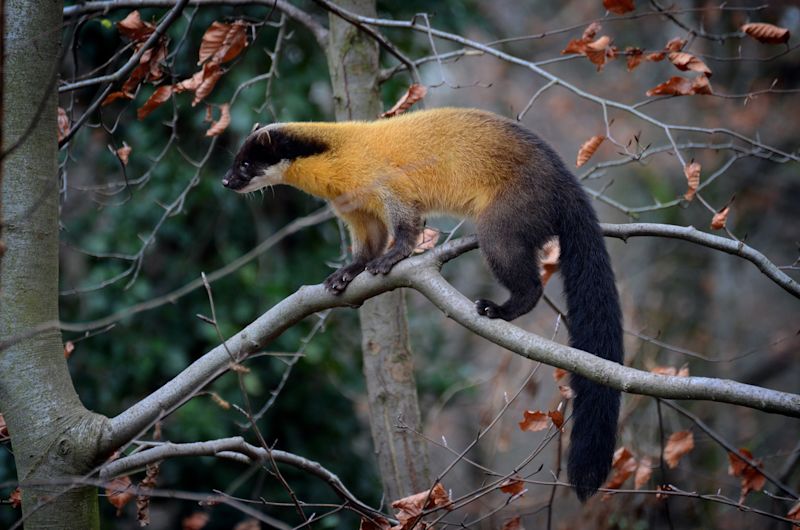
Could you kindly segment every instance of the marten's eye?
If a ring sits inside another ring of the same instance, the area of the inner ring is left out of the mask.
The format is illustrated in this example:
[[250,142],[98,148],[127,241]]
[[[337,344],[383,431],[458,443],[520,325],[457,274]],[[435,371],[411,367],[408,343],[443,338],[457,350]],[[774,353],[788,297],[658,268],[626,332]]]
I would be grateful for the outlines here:
[[240,167],[244,170],[248,169],[250,167],[250,163],[247,161],[245,161],[241,163]]

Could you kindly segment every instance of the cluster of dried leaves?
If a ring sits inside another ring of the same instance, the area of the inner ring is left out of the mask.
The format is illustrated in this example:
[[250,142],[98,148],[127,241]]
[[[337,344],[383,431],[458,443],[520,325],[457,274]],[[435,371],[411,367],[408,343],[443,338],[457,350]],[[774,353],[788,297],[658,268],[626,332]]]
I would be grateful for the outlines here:
[[423,491],[407,497],[394,501],[391,506],[397,511],[395,516],[399,524],[393,526],[388,520],[379,517],[370,519],[362,518],[359,530],[433,530],[433,525],[421,520],[425,511],[435,508],[453,509],[452,501],[441,483],[436,483],[432,489]]
[[[223,66],[237,57],[248,44],[247,37],[247,24],[240,19],[229,23],[215,21],[204,33],[198,55],[198,66],[202,67],[190,77],[174,84],[160,84],[164,77],[164,61],[168,52],[168,38],[159,39],[158,43],[142,55],[140,62],[122,86],[120,90],[109,94],[102,104],[107,105],[119,99],[132,99],[140,86],[146,82],[158,86],[137,112],[138,119],[142,120],[162,104],[169,100],[172,95],[187,92],[193,93],[192,106],[195,106],[209,96],[224,73]],[[139,48],[155,29],[155,24],[142,21],[138,11],[134,11],[117,25],[121,34],[136,43],[135,50]],[[207,120],[212,123],[205,136],[215,136],[221,134],[230,124],[230,111],[228,103],[219,106],[220,117],[216,120],[212,119],[210,106],[207,112]],[[125,164],[128,159],[118,152],[120,158]]]

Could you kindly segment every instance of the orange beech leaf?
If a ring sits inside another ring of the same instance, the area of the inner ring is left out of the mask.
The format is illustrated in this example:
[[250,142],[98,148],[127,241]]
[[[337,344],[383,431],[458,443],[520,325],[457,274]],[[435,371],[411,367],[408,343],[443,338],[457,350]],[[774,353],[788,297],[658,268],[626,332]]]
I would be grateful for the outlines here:
[[549,425],[548,415],[544,412],[540,411],[534,411],[526,410],[524,412],[524,416],[523,420],[519,422],[519,428],[523,431],[537,432],[546,429]]
[[593,22],[588,26],[586,27],[582,35],[582,40],[587,42],[593,40],[602,27],[598,22]]
[[108,94],[104,99],[101,104],[101,106],[106,106],[119,99],[133,99],[134,94],[121,91],[116,91]]
[[694,71],[710,77],[712,73],[709,67],[702,61],[693,55],[685,52],[671,52],[668,57],[674,66],[680,70],[685,71]]
[[653,471],[652,460],[649,456],[643,456],[640,460],[636,469],[634,480],[634,487],[638,490],[650,480]]
[[[123,141],[123,146],[117,149],[115,152],[117,156],[124,166],[127,166],[132,149],[127,143]],[[74,350],[74,345],[72,345],[72,349]],[[65,356],[66,354],[66,345],[65,347]],[[72,344],[70,341],[68,344]]]
[[69,359],[69,358],[74,351],[75,350],[75,346],[73,342],[71,341],[67,341],[64,345],[64,355],[65,359]]
[[392,108],[380,115],[381,118],[390,118],[406,111],[417,102],[424,98],[427,93],[427,88],[423,85],[417,84],[416,83],[410,85],[406,92],[395,104]]
[[635,10],[634,0],[603,0],[603,4],[606,9],[612,13],[620,15],[624,14],[631,11]]
[[666,44],[665,49],[670,52],[677,52],[681,51],[686,44],[687,40],[679,38],[680,37],[675,37]]
[[516,516],[506,521],[505,521],[501,529],[502,530],[524,530],[524,527],[522,525],[520,516]]
[[142,120],[160,105],[168,100],[172,94],[173,90],[171,85],[163,85],[165,86],[158,87],[143,105],[137,111],[137,119]]
[[18,508],[21,506],[22,498],[22,494],[21,489],[17,486],[12,492],[8,500],[13,508]]
[[800,521],[800,501],[796,503],[792,506],[792,507],[787,514],[787,518],[788,518],[794,521]]
[[636,471],[637,467],[636,460],[628,449],[624,447],[620,447],[615,451],[612,463],[612,474],[603,487],[610,489],[619,489],[632,474]]
[[652,52],[645,55],[645,60],[648,61],[653,62],[657,62],[661,61],[666,57],[666,53],[664,52]]
[[[391,507],[397,510],[396,517],[400,524],[399,526],[394,526],[392,530],[411,530],[410,524],[414,523],[421,514],[423,510],[434,507],[444,506],[447,510],[452,510],[452,502],[441,483],[437,483],[431,490],[426,490],[416,494],[392,502]],[[414,527],[419,529],[419,523]]]
[[194,74],[191,78],[186,79],[177,83],[173,86],[175,93],[181,93],[187,91],[194,91],[201,85],[203,80],[204,74],[203,69]]
[[730,205],[724,207],[713,216],[710,226],[712,230],[718,230],[723,229],[726,225],[727,218],[730,211]]
[[[371,520],[366,519],[362,517],[359,528],[359,530],[391,530],[391,526],[390,522],[386,519],[382,517],[375,517]],[[260,524],[256,523],[259,525],[255,527],[255,530],[260,530]]]
[[190,515],[182,519],[181,525],[182,530],[200,530],[206,526],[210,519],[210,516],[205,512],[195,512]]
[[2,413],[0,413],[0,441],[9,438],[9,434],[6,422]]
[[554,380],[557,382],[567,375],[569,374],[569,372],[563,369],[559,368],[554,368],[553,375]]
[[192,102],[192,106],[195,106],[208,96],[213,90],[216,84],[223,74],[222,70],[218,63],[208,62],[203,67],[201,80],[198,86],[194,90],[195,96]]
[[558,389],[563,399],[567,399],[567,400],[575,398],[575,393],[570,385],[559,385]]
[[575,166],[580,167],[586,163],[593,155],[605,139],[605,135],[595,135],[582,144],[578,152]]
[[64,109],[58,106],[57,129],[57,138],[59,142],[69,133],[70,127],[69,119]]
[[637,47],[628,47],[624,50],[627,57],[627,70],[630,71],[634,70],[644,59],[644,54],[643,50]]
[[553,274],[559,270],[560,246],[558,238],[547,240],[538,253],[540,278],[542,286],[546,285]]
[[244,21],[238,20],[230,24],[218,22],[213,22],[203,35],[199,52],[199,59],[197,64],[200,65],[208,61],[219,63],[229,62],[239,55],[247,45],[247,25]]
[[549,411],[547,414],[550,418],[556,428],[561,429],[564,422],[564,418],[562,412],[556,410],[553,411]]
[[217,136],[227,129],[231,121],[230,110],[230,105],[227,103],[220,105],[220,119],[212,122],[210,128],[206,132],[206,136]]
[[121,515],[122,508],[134,498],[134,493],[130,490],[132,485],[129,476],[121,476],[123,477],[118,477],[106,484],[106,495],[109,503],[110,503],[117,508],[117,516]]
[[687,180],[688,188],[684,195],[684,199],[688,201],[692,201],[699,186],[701,170],[701,165],[696,162],[691,162],[684,167],[684,173]]
[[524,482],[515,476],[506,480],[501,484],[500,489],[503,492],[509,494],[513,496],[521,493],[525,490],[526,486],[525,482]]
[[[587,37],[587,33],[580,39],[571,40],[561,54],[578,54],[586,56],[591,62],[597,66],[599,72],[607,61],[616,57],[617,51],[616,47],[611,46],[612,41],[609,36],[601,36],[597,40],[591,41],[594,35],[594,30],[591,31],[591,37]],[[596,29],[600,29],[598,24]]]
[[425,227],[421,233],[417,237],[415,246],[413,252],[415,254],[419,254],[434,248],[439,238],[440,234],[439,230],[433,228]]
[[733,453],[728,453],[729,462],[728,473],[741,478],[741,485],[740,504],[744,502],[746,495],[751,491],[758,491],[762,490],[765,484],[766,478],[760,470],[761,461],[755,459],[752,453],[748,450],[744,448],[740,448],[738,453],[756,464],[756,468],[752,466]]
[[790,31],[786,28],[779,27],[768,23],[750,23],[742,25],[740,29],[748,35],[762,43],[775,44],[779,44],[788,42],[790,35]]
[[709,81],[704,74],[692,80],[679,76],[673,76],[667,81],[656,86],[646,92],[646,96],[654,96],[669,95],[673,96],[692,95],[700,94],[707,95],[712,93]]
[[127,38],[133,41],[144,41],[155,31],[156,27],[153,23],[145,22],[142,21],[138,9],[129,14],[126,18],[119,22],[117,24],[118,31]]
[[694,447],[694,442],[693,433],[687,430],[673,433],[669,438],[664,448],[664,458],[669,468],[675,468],[682,457],[692,451]]

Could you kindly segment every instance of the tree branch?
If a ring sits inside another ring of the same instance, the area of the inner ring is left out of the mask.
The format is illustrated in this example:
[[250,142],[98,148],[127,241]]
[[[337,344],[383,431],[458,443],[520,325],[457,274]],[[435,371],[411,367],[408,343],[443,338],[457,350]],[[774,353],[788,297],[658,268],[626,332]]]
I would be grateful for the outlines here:
[[160,443],[146,449],[110,462],[100,469],[100,478],[104,480],[130,473],[145,466],[168,458],[190,456],[216,456],[247,464],[267,462],[271,458],[278,462],[287,464],[318,477],[324,481],[355,510],[367,516],[379,516],[384,517],[382,513],[362,502],[350,492],[337,476],[317,462],[288,452],[273,449],[269,453],[266,449],[248,443],[240,436],[209,441],[177,444],[173,443]]
[[129,441],[156,418],[180,405],[200,389],[228,369],[231,363],[230,351],[236,363],[262,348],[288,328],[312,314],[332,307],[355,306],[380,293],[402,287],[411,287],[422,293],[450,318],[494,343],[525,357],[574,372],[599,383],[627,392],[672,399],[690,399],[720,401],[793,417],[800,417],[800,395],[771,390],[734,381],[702,377],[679,377],[658,375],[619,365],[582,351],[547,340],[504,321],[488,319],[477,314],[473,304],[441,277],[438,270],[444,262],[478,246],[476,237],[468,237],[441,246],[427,253],[403,260],[384,278],[361,273],[342,295],[333,295],[321,285],[305,286],[280,302],[222,345],[205,354],[170,381],[132,407],[111,419],[112,433],[107,449],[114,449]]

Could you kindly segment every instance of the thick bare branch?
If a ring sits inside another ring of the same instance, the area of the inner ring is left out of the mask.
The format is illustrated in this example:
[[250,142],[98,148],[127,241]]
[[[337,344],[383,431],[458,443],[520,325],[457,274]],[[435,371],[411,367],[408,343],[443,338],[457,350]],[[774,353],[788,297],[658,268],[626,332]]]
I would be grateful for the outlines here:
[[158,416],[175,408],[212,380],[227,370],[231,362],[229,351],[234,355],[236,363],[262,348],[288,328],[312,314],[333,307],[360,305],[365,300],[378,294],[401,287],[411,287],[422,293],[449,317],[492,342],[528,358],[577,373],[592,380],[626,392],[673,399],[690,399],[720,401],[794,417],[800,417],[800,395],[776,391],[728,380],[700,377],[679,377],[658,375],[619,365],[599,358],[594,355],[550,341],[521,329],[505,321],[487,319],[477,314],[472,303],[442,278],[438,271],[443,262],[477,246],[475,237],[451,242],[425,254],[407,259],[398,264],[390,274],[382,278],[361,273],[342,295],[333,295],[321,285],[305,286],[273,307],[232,338],[204,355],[169,382],[141,401],[111,420],[112,430],[110,446],[117,447],[129,441]]

